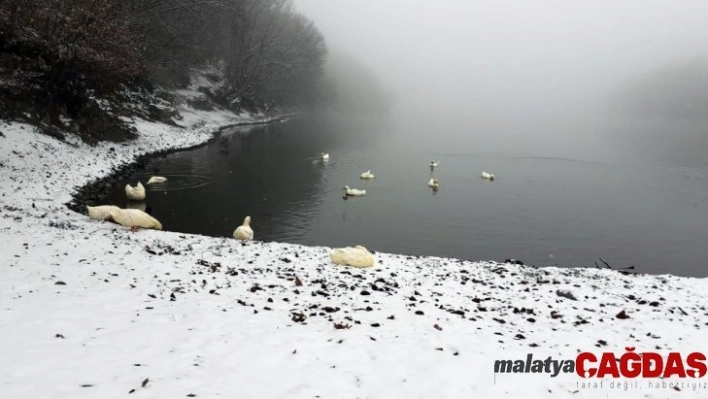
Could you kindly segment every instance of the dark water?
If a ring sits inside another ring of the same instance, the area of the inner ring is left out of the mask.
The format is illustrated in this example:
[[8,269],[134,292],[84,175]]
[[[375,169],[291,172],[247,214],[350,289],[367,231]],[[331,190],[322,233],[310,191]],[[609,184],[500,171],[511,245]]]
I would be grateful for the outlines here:
[[[229,237],[246,215],[250,215],[257,240],[336,246],[360,244],[384,252],[449,256],[475,260],[517,258],[534,265],[589,266],[602,257],[615,267],[634,265],[642,272],[708,277],[708,151],[705,128],[693,124],[555,121],[526,119],[513,122],[448,118],[444,122],[413,117],[381,121],[309,116],[290,119],[288,123],[230,131],[208,146],[151,160],[144,172],[134,176],[130,183],[144,182],[153,174],[169,177],[168,184],[148,187],[146,204],[167,230]],[[436,194],[426,186],[431,174],[428,164],[432,158],[441,161],[434,174],[442,186]],[[366,197],[343,200],[343,185],[367,190]],[[125,206],[124,181],[118,181],[112,195],[115,205]],[[359,180],[359,175],[370,168],[377,178],[373,181]],[[482,169],[496,174],[493,183],[480,178]],[[323,164],[316,156],[328,151],[332,160]]]

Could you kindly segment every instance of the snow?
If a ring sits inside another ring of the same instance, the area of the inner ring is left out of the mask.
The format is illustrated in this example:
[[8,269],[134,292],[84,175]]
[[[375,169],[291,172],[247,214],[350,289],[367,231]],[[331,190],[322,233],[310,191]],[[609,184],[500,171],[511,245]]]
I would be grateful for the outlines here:
[[59,118],[60,121],[63,125],[68,127],[73,120],[72,118],[69,118],[62,115],[60,115]]
[[[7,398],[182,398],[316,398],[429,398],[514,397],[627,398],[708,398],[708,387],[684,387],[680,393],[668,388],[650,388],[646,379],[627,389],[610,388],[608,379],[602,388],[582,388],[576,374],[493,374],[494,360],[523,359],[531,352],[536,358],[573,359],[581,351],[624,353],[625,346],[636,346],[638,351],[705,351],[708,337],[708,279],[620,274],[611,270],[543,268],[430,257],[413,257],[375,252],[376,266],[364,270],[332,265],[329,260],[330,248],[216,238],[152,230],[132,231],[70,211],[64,206],[75,188],[111,172],[112,168],[147,152],[202,144],[220,127],[245,120],[230,113],[182,110],[184,129],[137,119],[134,123],[141,136],[129,144],[102,143],[91,148],[69,134],[65,143],[37,133],[28,124],[0,123],[0,233],[0,389]],[[629,319],[614,317],[624,309]],[[335,324],[346,324],[351,328],[335,329]],[[258,220],[252,222],[257,237]]]

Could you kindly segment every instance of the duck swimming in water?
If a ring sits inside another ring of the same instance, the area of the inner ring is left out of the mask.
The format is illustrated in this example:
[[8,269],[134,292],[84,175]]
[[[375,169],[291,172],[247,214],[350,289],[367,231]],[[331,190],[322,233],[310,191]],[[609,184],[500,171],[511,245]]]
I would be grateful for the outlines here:
[[347,196],[362,196],[366,195],[366,190],[355,189],[351,189],[349,186],[345,186],[344,189],[346,193]]
[[375,175],[371,173],[371,170],[368,170],[368,171],[361,174],[360,177],[362,179],[374,179],[375,177]]
[[483,171],[481,176],[485,179],[491,180],[493,181],[495,179],[494,174],[486,173],[488,172]]
[[147,182],[146,184],[158,184],[167,182],[167,178],[166,177],[158,176],[152,176]]
[[130,186],[130,184],[126,184],[125,189],[126,195],[129,200],[137,201],[141,201],[145,199],[146,193],[143,185],[139,182],[135,187]]

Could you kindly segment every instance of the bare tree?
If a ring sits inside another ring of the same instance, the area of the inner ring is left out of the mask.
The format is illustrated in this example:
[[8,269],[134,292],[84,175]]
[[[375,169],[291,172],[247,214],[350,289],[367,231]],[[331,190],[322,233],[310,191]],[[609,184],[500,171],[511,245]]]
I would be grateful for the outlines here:
[[291,0],[247,0],[240,2],[242,6],[233,9],[227,53],[226,73],[227,83],[222,94],[227,102],[237,107],[247,99],[267,107],[290,102],[297,92],[305,92],[312,87],[312,80],[322,76],[322,66],[326,52],[323,37],[310,21],[295,11]]
[[153,83],[179,85],[186,82],[191,68],[213,63],[223,66],[225,80],[217,98],[237,109],[244,107],[267,111],[277,107],[303,106],[317,102],[322,98],[323,63],[326,52],[323,36],[309,20],[295,11],[292,0],[3,0],[0,4],[0,99],[4,108],[11,103],[16,108],[33,107],[42,118],[58,124],[58,114],[83,115],[88,107],[97,112],[94,99],[98,97],[113,96],[111,101],[126,101],[115,95],[122,86],[149,87]]
[[203,63],[205,59],[215,57],[223,48],[223,33],[226,22],[222,15],[231,7],[232,0],[127,0],[130,10],[130,23],[142,31],[144,39],[141,44],[144,61],[153,73],[162,72],[166,75],[178,75],[187,71],[190,66]]

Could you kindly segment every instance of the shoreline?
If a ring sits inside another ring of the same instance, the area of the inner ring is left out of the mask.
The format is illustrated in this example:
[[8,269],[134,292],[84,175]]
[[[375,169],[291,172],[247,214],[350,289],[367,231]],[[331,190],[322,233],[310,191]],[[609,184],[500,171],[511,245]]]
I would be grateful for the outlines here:
[[[578,376],[497,375],[493,381],[494,359],[537,357],[573,357],[580,351],[614,351],[619,357],[626,346],[636,346],[638,351],[697,351],[708,329],[708,279],[666,275],[623,275],[607,269],[542,268],[447,258],[376,253],[376,267],[365,270],[338,267],[329,263],[329,248],[277,243],[249,242],[164,231],[130,231],[114,224],[96,221],[66,208],[76,190],[91,180],[100,180],[146,155],[201,146],[234,123],[259,124],[267,121],[241,120],[230,112],[184,110],[186,129],[135,119],[141,137],[128,143],[101,143],[92,148],[69,134],[65,143],[35,132],[26,124],[0,122],[0,202],[0,232],[4,233],[0,259],[0,333],[0,385],[9,397],[122,397],[131,393],[145,397],[356,397],[513,397],[544,398],[550,394],[591,399],[607,391],[577,390]],[[665,397],[674,391],[633,390],[623,397]],[[682,397],[706,397],[708,390],[682,391]],[[624,310],[629,319],[615,317]]]
[[[208,145],[218,139],[222,133],[231,129],[242,127],[255,126],[276,123],[288,118],[300,115],[304,113],[287,113],[274,116],[250,119],[251,117],[244,118],[245,120],[231,122],[221,126],[214,127],[209,137],[202,141],[188,146],[177,146],[159,149],[153,151],[135,155],[134,158],[114,167],[111,171],[100,177],[88,182],[74,190],[71,200],[64,203],[65,206],[75,212],[83,214],[85,210],[85,206],[89,204],[89,200],[96,198],[102,199],[101,190],[93,191],[96,186],[106,183],[116,176],[123,176],[132,174],[137,169],[143,166],[146,160],[151,157],[168,155],[200,148]],[[186,129],[190,127],[180,127]],[[92,202],[90,205],[95,206]]]

